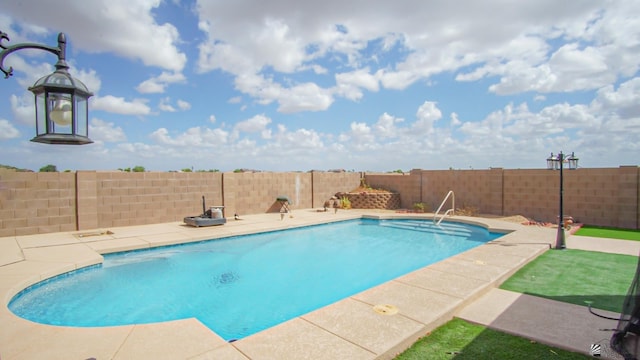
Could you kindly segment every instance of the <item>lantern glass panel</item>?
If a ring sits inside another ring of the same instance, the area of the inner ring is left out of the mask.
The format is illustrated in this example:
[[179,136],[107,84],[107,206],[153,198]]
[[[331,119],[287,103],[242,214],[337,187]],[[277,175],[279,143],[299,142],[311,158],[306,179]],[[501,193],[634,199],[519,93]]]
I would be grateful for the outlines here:
[[39,93],[35,95],[35,104],[36,126],[36,131],[37,135],[45,134],[48,132],[47,121],[46,105],[45,100],[45,93]]
[[76,134],[88,137],[88,99],[82,96],[77,96],[75,97],[76,101],[76,108],[75,114],[76,118],[75,122],[76,126]]

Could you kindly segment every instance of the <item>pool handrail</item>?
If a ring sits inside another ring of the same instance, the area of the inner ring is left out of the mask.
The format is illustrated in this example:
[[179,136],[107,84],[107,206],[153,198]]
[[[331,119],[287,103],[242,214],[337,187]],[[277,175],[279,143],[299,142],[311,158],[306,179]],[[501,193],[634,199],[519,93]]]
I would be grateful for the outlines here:
[[[446,216],[450,214],[454,216],[455,208],[455,195],[452,189],[447,194],[434,215],[433,220],[434,224],[439,225]],[[437,220],[437,217],[440,211],[448,199],[450,195],[451,197],[452,195],[452,206],[450,209],[446,210],[444,214],[441,216],[439,220]]]

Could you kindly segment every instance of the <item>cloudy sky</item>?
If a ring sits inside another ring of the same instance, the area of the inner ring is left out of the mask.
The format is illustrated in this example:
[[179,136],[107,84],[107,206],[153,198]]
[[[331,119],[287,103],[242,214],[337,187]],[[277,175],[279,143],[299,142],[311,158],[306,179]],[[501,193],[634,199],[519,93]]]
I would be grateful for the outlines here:
[[90,146],[51,146],[28,141],[35,136],[33,96],[27,89],[40,77],[53,71],[56,56],[40,51],[19,51],[6,58],[5,66],[14,66],[14,77],[0,80],[0,163],[34,170],[51,163],[61,170],[105,170],[139,166],[158,171],[189,169],[230,171],[240,168],[274,171],[298,171],[340,169],[363,171],[430,169],[544,168],[550,152],[575,152],[582,167],[614,167],[640,164],[640,0],[592,0],[570,1],[546,0],[429,0],[266,1],[250,0],[68,0],[61,2],[34,0],[1,0],[0,29],[11,37],[7,45],[31,41],[55,46],[58,31],[67,34],[67,57],[72,75],[83,81],[94,94],[90,103]]

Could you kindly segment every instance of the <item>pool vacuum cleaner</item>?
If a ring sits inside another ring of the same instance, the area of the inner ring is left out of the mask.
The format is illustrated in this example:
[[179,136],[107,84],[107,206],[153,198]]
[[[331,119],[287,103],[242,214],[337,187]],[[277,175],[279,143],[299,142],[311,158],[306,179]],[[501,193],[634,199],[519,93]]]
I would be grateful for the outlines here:
[[617,328],[612,336],[610,340],[610,347],[619,354],[623,356],[625,360],[632,360],[637,359],[640,352],[640,259],[639,259],[635,275],[624,301]]
[[221,225],[226,223],[226,219],[223,214],[224,206],[212,206],[210,209],[206,210],[205,198],[206,197],[202,196],[202,205],[203,211],[202,215],[185,217],[183,222],[189,225],[199,227],[217,225]]

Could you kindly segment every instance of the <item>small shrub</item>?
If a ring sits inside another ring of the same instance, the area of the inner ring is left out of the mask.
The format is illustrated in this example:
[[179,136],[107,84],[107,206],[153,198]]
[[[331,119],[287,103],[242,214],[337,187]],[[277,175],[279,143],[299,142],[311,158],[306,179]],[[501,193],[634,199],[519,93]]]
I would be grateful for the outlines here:
[[340,199],[341,208],[346,209],[351,209],[351,203],[348,197],[345,196]]
[[413,210],[417,212],[424,212],[425,210],[425,204],[421,202],[418,202],[413,204]]
[[477,207],[469,206],[464,206],[461,208],[459,208],[455,210],[455,215],[466,216],[476,216],[479,214],[479,210]]

